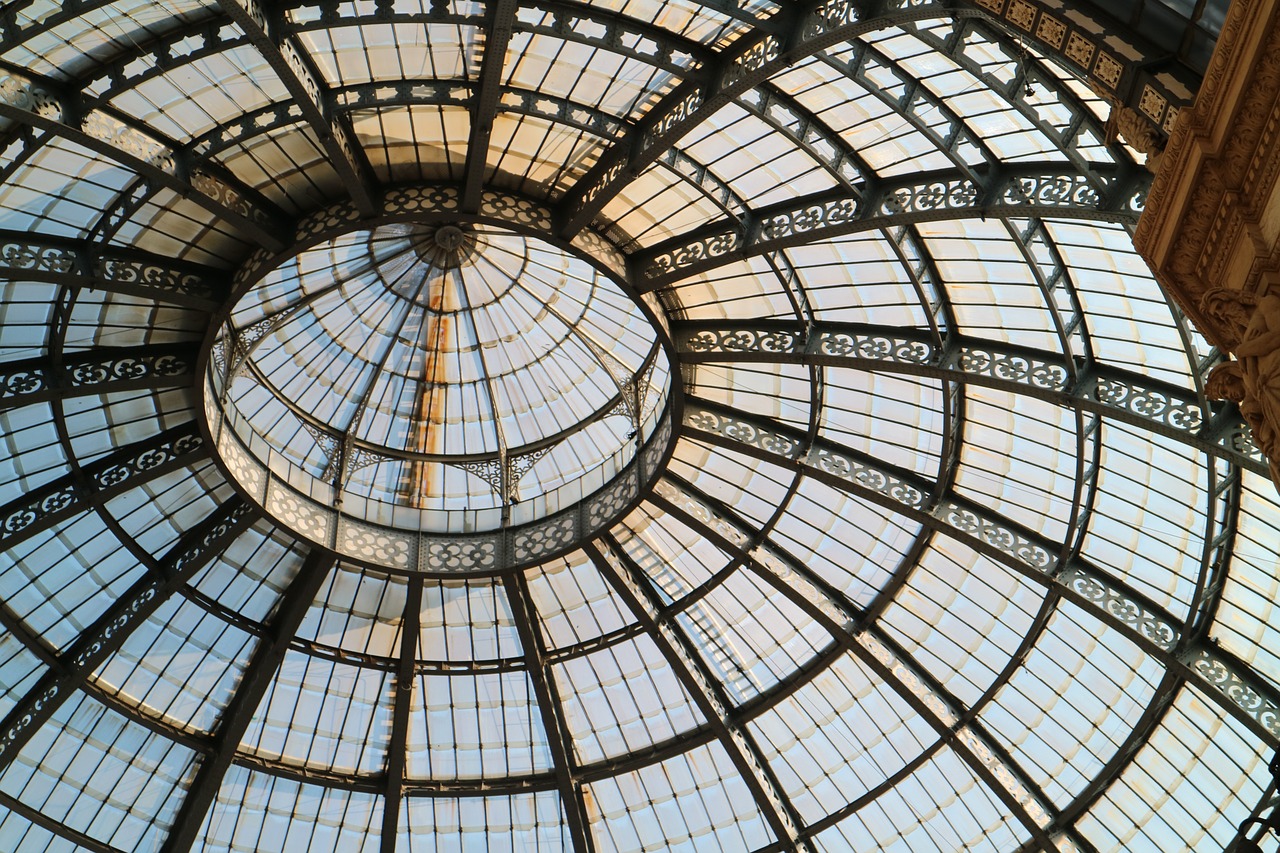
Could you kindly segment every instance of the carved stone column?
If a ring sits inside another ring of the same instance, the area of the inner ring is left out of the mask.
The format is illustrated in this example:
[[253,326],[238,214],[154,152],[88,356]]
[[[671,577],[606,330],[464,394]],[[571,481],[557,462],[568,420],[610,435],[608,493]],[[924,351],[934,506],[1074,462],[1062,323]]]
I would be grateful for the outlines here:
[[1135,243],[1161,283],[1213,345],[1236,358],[1214,368],[1207,390],[1212,395],[1237,401],[1259,447],[1270,457],[1273,478],[1280,489],[1280,146],[1276,143],[1280,120],[1280,3],[1275,0],[1234,0],[1195,105],[1179,112],[1135,235]]

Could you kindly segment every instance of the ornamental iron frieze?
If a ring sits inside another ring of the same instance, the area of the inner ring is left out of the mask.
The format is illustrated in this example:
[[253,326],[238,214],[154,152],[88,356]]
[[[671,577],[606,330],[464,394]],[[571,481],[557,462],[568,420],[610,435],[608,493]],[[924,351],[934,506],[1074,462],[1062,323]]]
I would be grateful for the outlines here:
[[645,133],[640,144],[644,148],[659,144],[661,139],[676,125],[688,119],[702,105],[703,97],[702,92],[694,92],[689,94],[661,116]]
[[56,273],[55,274],[69,273],[77,269],[78,259],[76,251],[68,247],[43,243],[33,238],[18,240],[10,238],[0,242],[0,269],[15,272],[26,271]]
[[1115,407],[1170,426],[1178,430],[1197,431],[1205,422],[1205,414],[1199,403],[1192,397],[1180,398],[1169,392],[1131,383],[1115,376],[1099,376],[1090,394],[1094,399]]
[[805,445],[800,439],[781,433],[764,426],[698,406],[691,401],[685,410],[685,423],[693,429],[721,436],[727,439],[754,447],[766,453],[788,459],[799,459],[804,455]]
[[47,359],[36,359],[0,366],[0,409],[49,398],[54,395],[68,396],[133,388],[145,388],[181,385],[194,375],[196,352],[192,348],[167,346],[154,348],[105,348],[68,355],[60,369],[55,369]]
[[116,488],[148,472],[203,450],[204,438],[195,431],[180,433],[158,444],[145,448],[135,455],[86,470],[95,486],[100,490]]
[[175,576],[184,576],[189,575],[193,567],[202,565],[226,547],[228,537],[233,535],[253,517],[257,515],[257,511],[249,503],[234,497],[229,503],[230,509],[223,512],[206,527],[195,541],[182,543],[166,556],[166,561]]
[[223,298],[225,286],[215,271],[186,268],[165,258],[148,256],[144,253],[116,253],[108,248],[75,241],[51,241],[9,233],[0,238],[0,270],[14,278],[20,273],[28,273],[34,277],[80,277],[84,286],[109,290],[126,289],[153,294],[162,301],[167,295],[211,302]]
[[12,547],[18,541],[72,513],[86,509],[94,499],[111,495],[149,478],[149,474],[169,467],[203,451],[203,439],[191,423],[122,449],[99,461],[86,466],[81,474],[71,474],[11,502],[0,510],[0,548]]
[[1253,674],[1237,666],[1211,649],[1201,648],[1187,661],[1187,666],[1211,689],[1218,693],[1261,728],[1275,738],[1280,740],[1280,705],[1255,683]]
[[657,246],[652,253],[645,252],[636,263],[649,288],[715,267],[727,260],[865,230],[890,228],[900,224],[965,216],[1053,216],[1135,223],[1140,212],[1138,199],[1145,183],[1117,200],[1102,191],[1114,182],[1105,169],[1085,173],[1048,167],[1042,173],[1025,170],[1010,175],[996,170],[980,182],[954,170],[929,180],[908,182],[881,188],[873,198],[859,194],[803,200],[790,208],[760,212],[758,227],[749,231],[732,222],[708,224],[705,235],[673,247]]
[[974,507],[961,505],[953,501],[944,500],[934,512],[935,516],[954,529],[977,542],[996,549],[1024,564],[1045,573],[1050,572],[1055,559],[1047,548],[1010,524],[984,516]]
[[135,127],[114,116],[96,109],[86,116],[82,124],[82,129],[87,135],[116,147],[135,158],[169,174],[176,174],[177,169],[173,149]]
[[50,708],[61,704],[60,689],[56,683],[50,685],[37,696],[32,697],[24,711],[17,719],[10,723],[0,735],[0,765],[11,763],[14,753],[26,743],[30,736],[32,727],[42,725]]
[[873,371],[879,369],[987,384],[1017,393],[1031,393],[1062,405],[1091,410],[1152,429],[1262,474],[1267,470],[1263,456],[1230,412],[1207,413],[1192,390],[1159,385],[1143,377],[1104,365],[1086,366],[1059,353],[1009,348],[961,339],[945,350],[930,342],[928,330],[908,327],[860,327],[855,325],[775,323],[729,325],[680,323],[675,330],[676,347],[692,362],[812,360],[821,364]]
[[[670,421],[674,410],[669,404],[652,435],[611,486],[562,511],[531,522],[486,533],[447,535],[420,533],[379,525],[343,514],[343,510],[298,491],[249,452],[235,430],[238,423],[225,418],[217,402],[211,376],[205,376],[205,414],[216,443],[218,456],[234,471],[234,482],[253,485],[251,499],[279,522],[310,541],[356,562],[435,574],[489,574],[537,562],[593,536],[612,523],[624,509],[639,499],[650,481],[659,474],[659,463],[669,450],[673,432]],[[499,492],[502,487],[502,467],[497,459],[484,461],[474,472]],[[538,460],[520,462],[526,472]],[[539,457],[543,449],[526,455]]]
[[1069,566],[1058,576],[1058,580],[1086,602],[1129,628],[1162,649],[1170,652],[1177,646],[1181,636],[1181,627],[1153,609],[1136,600],[1128,593],[1118,587],[1102,574],[1090,570],[1078,563]]
[[55,96],[29,78],[17,74],[9,73],[0,80],[0,102],[13,108],[34,114],[50,120],[61,122],[63,118],[63,108]]
[[133,284],[150,289],[203,300],[214,300],[223,296],[222,287],[214,283],[208,275],[167,267],[161,263],[107,255],[97,259],[94,267],[95,275],[100,281],[121,284]]
[[27,529],[48,519],[60,516],[64,512],[75,507],[82,500],[79,488],[73,482],[66,482],[43,490],[38,496],[23,499],[16,505],[10,504],[0,516],[0,543],[10,540]]
[[128,351],[77,353],[68,358],[65,367],[67,380],[72,388],[91,389],[95,386],[120,383],[133,384],[138,380],[149,379],[157,380],[192,375],[194,371],[195,352],[186,348],[176,351],[164,347],[172,351]]
[[268,227],[274,223],[274,217],[246,196],[244,189],[233,185],[222,177],[204,169],[192,170],[190,178],[192,188],[222,208],[245,219]]
[[1047,390],[1060,392],[1068,389],[1071,379],[1067,364],[1014,352],[1002,352],[975,346],[965,345],[960,348],[955,357],[955,369],[967,374],[985,376]]

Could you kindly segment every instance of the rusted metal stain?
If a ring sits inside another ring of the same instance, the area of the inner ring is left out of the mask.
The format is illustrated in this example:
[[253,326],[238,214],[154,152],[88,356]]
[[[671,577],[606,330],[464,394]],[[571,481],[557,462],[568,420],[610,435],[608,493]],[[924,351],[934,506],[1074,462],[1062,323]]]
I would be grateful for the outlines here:
[[[422,453],[443,453],[443,430],[435,428],[444,424],[447,380],[447,354],[444,345],[453,333],[455,318],[443,311],[447,276],[433,270],[423,292],[426,309],[426,351],[411,426],[410,451]],[[422,509],[428,495],[438,493],[443,489],[442,472],[438,463],[414,461],[409,463],[409,474],[402,490],[401,498],[407,505]]]

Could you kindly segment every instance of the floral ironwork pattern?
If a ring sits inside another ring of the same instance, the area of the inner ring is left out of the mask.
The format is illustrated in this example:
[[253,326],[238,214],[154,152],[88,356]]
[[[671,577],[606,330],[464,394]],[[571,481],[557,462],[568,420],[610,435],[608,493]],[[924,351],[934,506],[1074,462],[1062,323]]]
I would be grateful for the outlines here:
[[92,499],[95,493],[114,494],[145,478],[150,473],[174,463],[190,460],[192,455],[203,451],[203,439],[193,424],[188,423],[122,450],[84,468],[81,474],[69,474],[38,491],[19,498],[0,509],[0,545],[9,546],[32,530],[55,521],[66,514],[80,510]]
[[1169,651],[1175,648],[1181,637],[1180,627],[1162,614],[1155,611],[1120,588],[1099,573],[1091,571],[1077,563],[1073,563],[1060,574],[1058,580],[1098,609],[1118,620],[1158,646]]
[[650,288],[714,266],[731,251],[754,255],[799,243],[838,236],[855,231],[888,228],[900,224],[966,215],[1065,216],[1135,222],[1138,214],[1125,205],[1109,208],[1095,183],[1096,177],[1079,172],[1060,170],[1033,174],[995,175],[985,184],[960,172],[923,182],[908,182],[883,187],[874,198],[864,198],[861,189],[849,196],[802,201],[789,209],[773,210],[760,218],[758,227],[751,231],[725,223],[707,226],[707,235],[675,247],[657,247],[652,255],[646,254],[637,265]]
[[1263,693],[1232,664],[1209,649],[1201,648],[1187,663],[1193,672],[1198,675],[1209,688],[1217,691],[1274,736],[1280,737],[1280,704]]

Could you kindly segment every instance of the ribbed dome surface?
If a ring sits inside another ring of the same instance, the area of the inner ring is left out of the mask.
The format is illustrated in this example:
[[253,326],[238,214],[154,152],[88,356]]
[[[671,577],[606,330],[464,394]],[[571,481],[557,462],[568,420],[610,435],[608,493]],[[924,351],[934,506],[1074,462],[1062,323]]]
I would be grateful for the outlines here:
[[[471,529],[500,524],[503,504],[537,500],[553,509],[573,503],[617,477],[659,422],[652,416],[665,398],[670,370],[655,329],[617,283],[579,257],[527,236],[494,228],[392,224],[348,233],[292,256],[239,297],[217,339],[223,409],[244,420],[243,431],[266,449],[268,468],[335,483],[333,502],[348,495],[363,499],[367,520],[390,517],[397,506],[433,511],[473,510]],[[430,529],[433,516],[401,512],[402,523]]]
[[1129,239],[1151,177],[1104,130],[1105,105],[1082,83],[971,7],[902,0],[886,4],[555,0],[80,3],[9,6],[0,42],[0,850],[136,851],[1023,851],[1220,850],[1266,793],[1280,728],[1277,493],[1234,408],[1204,397],[1202,377],[1218,358],[1151,278]]

